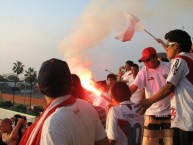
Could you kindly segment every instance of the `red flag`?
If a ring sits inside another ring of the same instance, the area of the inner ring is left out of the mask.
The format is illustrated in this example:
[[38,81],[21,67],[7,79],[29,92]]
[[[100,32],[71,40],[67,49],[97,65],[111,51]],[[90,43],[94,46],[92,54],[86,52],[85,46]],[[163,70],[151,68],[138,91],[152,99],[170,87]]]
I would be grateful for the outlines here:
[[116,36],[115,35],[115,39],[117,39],[123,42],[129,41],[131,40],[133,36],[135,31],[143,30],[143,27],[141,23],[138,18],[131,14],[127,13],[125,14],[128,21],[130,22],[130,26]]

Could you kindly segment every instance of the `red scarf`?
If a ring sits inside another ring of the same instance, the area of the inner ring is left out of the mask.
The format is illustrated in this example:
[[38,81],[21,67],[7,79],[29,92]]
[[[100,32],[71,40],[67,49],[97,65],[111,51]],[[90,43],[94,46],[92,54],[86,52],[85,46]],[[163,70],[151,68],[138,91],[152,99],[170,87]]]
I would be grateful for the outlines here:
[[[42,124],[38,131],[35,135],[35,137],[31,145],[39,145],[40,143],[42,128],[45,121],[53,112],[55,112],[56,109],[60,107],[69,105],[75,103],[76,99],[77,98],[72,97],[68,98],[69,99],[63,101],[52,108],[50,110],[44,118],[42,122]],[[27,143],[30,136],[33,130],[38,123],[40,119],[41,119],[45,112],[50,106],[54,100],[52,101],[48,104],[43,112],[37,120],[37,121],[30,126],[25,133],[22,138],[19,144],[20,145],[26,145],[26,143]]]

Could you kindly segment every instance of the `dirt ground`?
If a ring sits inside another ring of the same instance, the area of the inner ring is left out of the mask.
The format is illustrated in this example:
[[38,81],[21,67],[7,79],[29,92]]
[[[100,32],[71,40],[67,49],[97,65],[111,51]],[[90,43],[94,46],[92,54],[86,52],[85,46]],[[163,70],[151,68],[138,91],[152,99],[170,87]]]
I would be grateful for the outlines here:
[[[28,105],[30,104],[30,97],[21,96],[15,95],[14,100],[14,102],[19,104]],[[32,96],[31,103],[32,107],[33,105],[45,107],[46,105],[46,103],[44,99],[33,98]],[[1,94],[2,99],[6,99],[5,100],[13,102],[13,95],[5,94]]]

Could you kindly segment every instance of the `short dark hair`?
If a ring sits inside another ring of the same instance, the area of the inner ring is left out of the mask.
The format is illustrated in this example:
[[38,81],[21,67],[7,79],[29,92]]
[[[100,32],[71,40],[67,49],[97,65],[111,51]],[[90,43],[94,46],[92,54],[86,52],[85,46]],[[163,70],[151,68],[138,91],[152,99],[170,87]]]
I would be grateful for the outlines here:
[[120,81],[118,82],[114,82],[116,83],[112,86],[111,91],[112,97],[117,101],[121,102],[129,100],[131,96],[131,93],[129,87],[125,82]]
[[125,63],[131,66],[134,64],[133,61],[129,60],[128,59]]
[[67,63],[64,61],[57,59],[53,58],[53,59],[48,60],[43,63],[39,71],[38,78],[38,83],[40,90],[41,93],[49,97],[54,98],[61,96],[63,96],[69,94],[71,89],[71,81],[72,83],[71,73]]
[[185,31],[178,29],[170,31],[169,32],[165,34],[165,39],[171,42],[177,42],[179,44],[180,48],[181,51],[184,52],[190,52],[192,44],[191,38],[189,34]]
[[116,75],[111,73],[112,74],[108,74],[107,76],[107,80],[109,78],[115,80],[117,79],[117,76]]
[[104,91],[108,90],[107,89],[107,84],[106,80],[99,80],[101,81],[96,81],[94,85],[97,89]]
[[139,66],[138,65],[134,63],[132,66],[133,67],[137,68],[139,71]]

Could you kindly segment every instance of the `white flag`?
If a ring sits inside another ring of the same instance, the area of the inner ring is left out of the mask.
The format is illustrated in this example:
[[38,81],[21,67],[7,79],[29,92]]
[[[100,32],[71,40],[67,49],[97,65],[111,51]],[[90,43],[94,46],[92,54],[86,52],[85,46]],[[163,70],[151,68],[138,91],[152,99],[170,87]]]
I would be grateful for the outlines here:
[[115,39],[117,39],[123,42],[129,41],[131,40],[133,36],[135,31],[142,31],[144,28],[139,19],[133,15],[129,13],[125,13],[126,18],[130,24],[130,26],[117,35],[116,34]]

